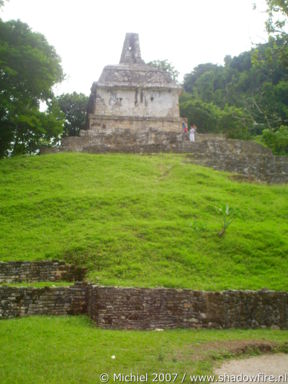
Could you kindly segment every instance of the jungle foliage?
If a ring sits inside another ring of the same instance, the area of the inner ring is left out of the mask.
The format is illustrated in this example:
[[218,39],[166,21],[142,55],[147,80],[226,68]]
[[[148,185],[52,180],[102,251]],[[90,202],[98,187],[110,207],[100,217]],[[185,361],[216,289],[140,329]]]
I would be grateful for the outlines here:
[[288,5],[287,0],[267,0],[267,17],[266,28],[270,38],[266,44],[261,44],[254,48],[235,57],[227,56],[225,57],[223,66],[210,63],[200,64],[184,77],[184,89],[186,93],[181,96],[180,103],[181,115],[188,117],[189,123],[193,121],[198,127],[200,132],[220,132],[229,137],[247,139],[259,136],[261,141],[271,148],[276,153],[287,154],[288,142],[288,35],[285,28],[287,24],[288,14]]
[[[272,136],[281,127],[282,132],[287,131],[288,119],[288,68],[285,56],[287,48],[285,40],[281,37],[271,38],[268,43],[260,45],[250,51],[242,53],[238,56],[233,58],[229,56],[225,56],[225,65],[221,66],[209,63],[199,65],[190,73],[184,76],[184,88],[186,92],[181,98],[181,113],[197,124],[201,132],[223,132],[229,137],[247,138],[257,135],[261,135],[263,131],[268,129]],[[271,144],[266,139],[266,144]],[[276,150],[275,146],[270,147]]]

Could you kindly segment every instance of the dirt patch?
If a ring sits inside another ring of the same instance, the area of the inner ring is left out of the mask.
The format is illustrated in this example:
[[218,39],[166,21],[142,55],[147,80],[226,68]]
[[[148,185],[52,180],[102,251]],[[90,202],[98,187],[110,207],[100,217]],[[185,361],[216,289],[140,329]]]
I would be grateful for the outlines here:
[[180,351],[176,352],[176,357],[180,359],[188,353],[192,354],[193,360],[201,360],[206,359],[210,355],[212,359],[220,358],[221,356],[225,357],[225,355],[234,355],[236,356],[249,353],[266,353],[271,352],[277,348],[278,344],[269,341],[237,340],[230,341],[219,341],[209,342],[197,345],[191,344],[187,349]]
[[276,349],[277,344],[272,342],[266,341],[241,340],[236,340],[232,341],[227,341],[219,343],[214,344],[218,344],[218,348],[224,352],[228,352],[234,355],[244,354],[250,352],[254,351],[258,351],[264,353],[271,352],[275,347]]
[[240,383],[245,381],[245,383],[255,382],[254,378],[258,376],[259,378],[258,382],[265,382],[269,381],[267,378],[265,379],[264,375],[271,377],[271,375],[273,376],[281,382],[280,375],[283,376],[282,381],[284,383],[285,374],[288,375],[288,354],[270,354],[261,356],[253,357],[245,359],[233,360],[226,362],[219,368],[215,369],[215,374],[220,375],[246,375],[246,377],[239,381]]

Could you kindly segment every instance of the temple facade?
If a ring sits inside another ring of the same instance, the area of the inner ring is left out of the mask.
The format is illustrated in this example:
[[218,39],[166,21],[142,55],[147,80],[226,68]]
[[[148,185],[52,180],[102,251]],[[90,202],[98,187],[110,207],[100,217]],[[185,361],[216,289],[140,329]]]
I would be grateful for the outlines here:
[[66,150],[95,152],[112,151],[137,151],[143,149],[172,149],[182,141],[182,127],[179,112],[179,96],[181,89],[177,83],[173,81],[169,73],[147,64],[142,61],[138,34],[132,33],[127,33],[125,39],[119,64],[106,66],[103,71],[98,81],[93,83],[89,100],[86,129],[80,130],[80,137],[67,137],[62,140],[62,148]]

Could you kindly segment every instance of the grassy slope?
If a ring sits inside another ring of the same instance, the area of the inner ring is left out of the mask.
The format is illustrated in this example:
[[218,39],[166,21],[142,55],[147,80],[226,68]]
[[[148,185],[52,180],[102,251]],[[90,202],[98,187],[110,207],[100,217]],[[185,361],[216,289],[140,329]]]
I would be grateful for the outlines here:
[[[237,340],[260,340],[273,341],[282,344],[287,341],[288,331],[264,330],[172,330],[161,332],[118,331],[104,330],[94,328],[86,317],[35,317],[0,321],[0,384],[57,384],[90,384],[99,383],[99,374],[105,372],[110,374],[117,373],[149,373],[150,379],[152,372],[178,373],[179,377],[175,382],[180,383],[184,373],[197,375],[211,373],[213,365],[223,352],[227,359],[227,344]],[[116,359],[111,359],[112,355],[116,355]],[[187,377],[185,383],[191,382]]]
[[[157,155],[153,156],[121,155],[58,154],[38,157],[22,157],[0,161],[0,260],[66,259],[90,268],[89,278],[97,283],[133,286],[163,286],[213,290],[231,288],[256,289],[264,287],[279,290],[288,290],[288,221],[288,187],[239,183],[231,180],[228,175],[188,163],[184,155]],[[227,202],[238,214],[223,239],[218,238],[217,233],[221,227],[221,219],[215,208]]]

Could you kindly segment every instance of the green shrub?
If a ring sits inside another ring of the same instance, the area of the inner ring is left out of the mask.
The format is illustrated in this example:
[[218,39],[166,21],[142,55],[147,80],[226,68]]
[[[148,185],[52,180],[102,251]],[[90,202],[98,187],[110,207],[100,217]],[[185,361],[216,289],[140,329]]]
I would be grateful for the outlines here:
[[186,101],[180,101],[180,108],[181,116],[184,116],[188,118],[188,124],[195,123],[197,126],[200,132],[219,132],[218,128],[219,114],[219,109],[214,105],[210,103],[205,103],[198,99],[191,96],[189,98],[185,95],[183,99]]
[[243,109],[232,106],[227,106],[226,104],[225,109],[221,111],[221,117],[219,123],[220,129],[228,138],[247,139],[250,137],[250,132],[249,128],[252,126],[253,122],[250,116],[247,115]]
[[278,154],[287,155],[288,153],[288,126],[286,126],[282,125],[278,130],[274,131],[270,129],[265,129],[262,134],[262,138],[264,142],[268,147],[272,149],[273,153]]
[[189,126],[193,121],[197,126],[200,132],[222,133],[231,138],[248,139],[250,136],[250,128],[253,124],[252,118],[241,108],[226,105],[223,110],[212,103],[206,103],[199,99],[189,94],[185,93],[180,98],[180,107],[181,115],[188,118]]

